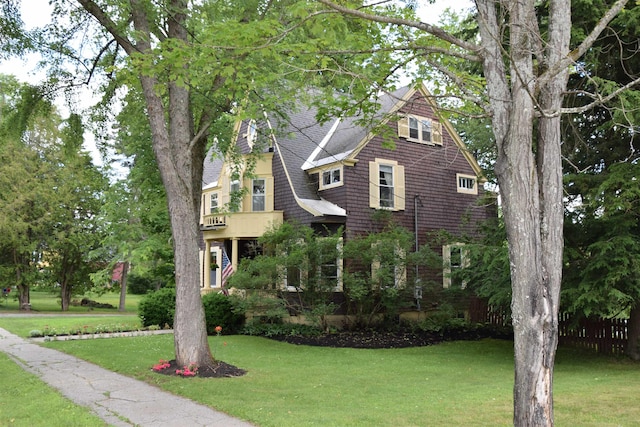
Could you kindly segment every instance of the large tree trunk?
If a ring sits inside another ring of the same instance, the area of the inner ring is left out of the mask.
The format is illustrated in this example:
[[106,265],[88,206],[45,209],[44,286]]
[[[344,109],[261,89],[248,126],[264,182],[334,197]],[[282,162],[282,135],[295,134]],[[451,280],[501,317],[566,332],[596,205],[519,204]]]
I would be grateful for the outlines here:
[[[534,58],[542,68],[568,54],[568,32],[570,28],[569,1],[553,1],[547,52],[541,48],[533,0],[509,1],[510,47],[510,70],[507,76],[501,49],[502,27],[498,21],[494,2],[478,0],[480,30],[484,49],[482,55],[489,96],[491,100],[493,128],[498,152],[496,167],[508,239],[512,284],[512,308],[514,335],[515,370],[514,393],[514,426],[553,426],[552,378],[557,341],[557,324],[562,263],[562,169],[560,153],[560,109],[566,84],[566,70],[546,79],[540,87],[537,79]],[[534,140],[534,122],[537,118],[538,139]]]
[[[168,83],[168,112],[156,89],[160,83],[155,76],[141,74],[140,79],[145,97],[152,135],[154,152],[166,191],[172,231],[176,280],[176,307],[174,321],[174,341],[177,364],[185,366],[193,363],[199,366],[213,365],[214,361],[208,344],[203,303],[200,296],[199,255],[199,213],[203,163],[204,159],[204,141],[194,139],[194,134],[188,89],[174,81]],[[184,12],[188,10],[185,0],[171,0],[169,10],[174,12],[168,23],[168,36],[173,39],[188,43]],[[132,9],[135,27],[141,36],[136,46],[141,52],[151,52],[149,22],[145,13],[145,5],[132,0]],[[189,64],[178,64],[186,69]]]

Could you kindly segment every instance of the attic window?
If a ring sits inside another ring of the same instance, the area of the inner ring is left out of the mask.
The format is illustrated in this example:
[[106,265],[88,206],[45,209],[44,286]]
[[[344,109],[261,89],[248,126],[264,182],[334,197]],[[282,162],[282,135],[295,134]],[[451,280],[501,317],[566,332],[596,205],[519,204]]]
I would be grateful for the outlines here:
[[473,194],[477,194],[477,179],[475,176],[462,174],[456,174],[457,184],[457,193]]
[[319,188],[321,190],[330,188],[342,185],[342,167],[338,167],[327,170],[321,172],[321,178]]
[[246,136],[248,145],[252,148],[257,138],[257,125],[255,121],[256,120],[250,120],[247,127],[247,133],[244,135]]
[[442,145],[442,123],[424,117],[410,115],[401,118],[398,123],[398,136],[406,139],[410,141],[426,144],[433,144]]

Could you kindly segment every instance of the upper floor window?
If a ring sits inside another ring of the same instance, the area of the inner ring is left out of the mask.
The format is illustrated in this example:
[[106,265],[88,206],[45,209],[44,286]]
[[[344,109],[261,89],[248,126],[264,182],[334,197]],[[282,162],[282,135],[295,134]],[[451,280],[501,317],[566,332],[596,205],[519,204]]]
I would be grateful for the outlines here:
[[212,213],[212,214],[217,212],[219,207],[218,193],[211,193],[210,196],[210,213]]
[[250,120],[247,126],[247,131],[245,135],[243,136],[246,136],[249,147],[253,148],[254,144],[257,139],[257,125],[255,120]]
[[342,167],[338,167],[332,169],[323,171],[321,175],[320,188],[321,190],[341,185],[342,183]]
[[398,136],[405,138],[411,141],[428,144],[435,144],[442,145],[442,123],[423,117],[410,115],[401,118],[398,123]]
[[241,198],[241,194],[240,181],[238,180],[232,180],[230,183],[230,198],[231,202],[229,207],[231,212],[238,212],[240,209]]
[[457,186],[457,190],[459,193],[474,194],[478,194],[477,185],[477,179],[475,176],[462,174],[456,174]]
[[380,207],[390,208],[394,208],[394,187],[393,166],[384,164],[379,165],[379,195]]
[[375,161],[369,163],[370,193],[370,207],[378,209],[380,208],[394,210],[404,210],[405,206],[404,173],[404,167],[391,160],[375,159]]
[[265,179],[252,179],[252,211],[257,212],[261,211],[265,211],[265,200],[266,196],[265,187]]

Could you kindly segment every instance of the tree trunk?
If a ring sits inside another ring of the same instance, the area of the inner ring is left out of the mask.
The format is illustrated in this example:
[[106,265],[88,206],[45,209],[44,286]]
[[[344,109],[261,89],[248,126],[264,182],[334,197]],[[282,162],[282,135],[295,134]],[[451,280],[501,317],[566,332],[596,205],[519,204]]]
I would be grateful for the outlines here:
[[60,297],[61,295],[61,309],[63,312],[69,310],[70,303],[71,297],[71,287],[68,280],[64,280],[61,284]]
[[[534,64],[544,68],[568,52],[568,32],[570,28],[569,2],[565,0],[552,2],[548,47],[544,54],[540,46],[533,0],[520,0],[509,3],[510,70],[507,74],[500,42],[503,37],[494,2],[478,0],[477,4],[483,48],[482,57],[492,111],[492,121],[498,152],[496,167],[508,240],[512,283],[512,310],[514,334],[515,373],[514,390],[514,426],[553,426],[552,378],[557,342],[557,323],[562,265],[562,172],[560,152],[560,127],[559,110],[566,85],[566,71],[547,78],[540,88]],[[538,138],[534,140],[534,121],[538,118]]]
[[[141,73],[140,78],[145,98],[152,136],[154,152],[166,192],[172,231],[176,280],[176,305],[174,321],[174,342],[177,364],[185,366],[191,364],[201,366],[214,365],[214,360],[208,344],[203,303],[200,296],[199,247],[199,214],[202,173],[205,150],[204,137],[194,141],[194,128],[191,115],[190,96],[188,89],[174,81],[168,82],[168,108],[156,90],[160,83],[156,77]],[[169,9],[174,13],[168,21],[168,37],[181,42],[188,43],[185,12],[188,8],[185,0],[171,0]],[[134,25],[139,37],[136,49],[140,52],[153,54],[149,41],[151,36],[144,2],[131,1]],[[189,64],[178,64],[186,69]]]
[[121,279],[120,284],[121,289],[120,292],[119,306],[118,311],[122,312],[126,310],[125,303],[126,303],[127,283],[128,272],[129,266],[129,262],[123,262]]
[[626,346],[626,354],[631,358],[636,361],[640,360],[640,306],[637,301],[635,305],[631,310],[628,326],[628,338]]
[[26,310],[26,311],[30,310],[30,290],[29,286],[24,284],[17,285],[18,295],[18,301],[20,310]]

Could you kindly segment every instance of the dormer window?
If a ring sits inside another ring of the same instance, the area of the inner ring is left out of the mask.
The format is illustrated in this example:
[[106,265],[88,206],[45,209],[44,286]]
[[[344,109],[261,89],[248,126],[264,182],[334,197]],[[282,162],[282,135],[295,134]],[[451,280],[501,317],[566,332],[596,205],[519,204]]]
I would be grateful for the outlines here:
[[321,172],[321,176],[319,188],[321,190],[338,186],[342,185],[342,167],[338,167],[327,170]]
[[442,145],[442,124],[425,117],[411,115],[400,118],[398,125],[398,136],[406,139],[410,141],[426,144],[433,144]]

